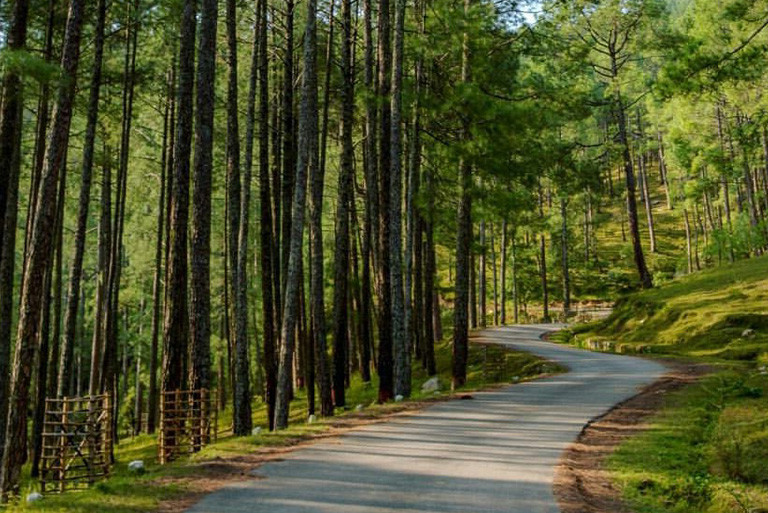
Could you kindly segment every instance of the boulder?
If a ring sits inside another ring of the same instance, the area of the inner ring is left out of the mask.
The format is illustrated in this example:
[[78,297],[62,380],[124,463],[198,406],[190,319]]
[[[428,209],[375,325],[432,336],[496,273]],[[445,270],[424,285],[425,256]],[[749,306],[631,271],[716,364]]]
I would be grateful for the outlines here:
[[252,430],[252,436],[259,436],[261,432],[262,428],[260,427],[254,427]]
[[422,392],[434,392],[440,390],[440,384],[439,380],[437,376],[436,376],[429,379],[423,384],[421,388]]
[[33,492],[29,494],[28,494],[26,498],[26,502],[30,503],[39,501],[43,499],[43,495],[41,493],[37,492]]
[[753,329],[749,328],[748,328],[744,330],[741,335],[742,338],[751,338],[755,335],[755,331]]
[[130,471],[134,473],[143,473],[145,470],[145,465],[143,461],[144,460],[134,460],[129,463],[128,466],[129,471]]
[[398,394],[399,395],[396,395],[394,399],[396,403],[397,402],[402,402],[404,398],[403,396]]

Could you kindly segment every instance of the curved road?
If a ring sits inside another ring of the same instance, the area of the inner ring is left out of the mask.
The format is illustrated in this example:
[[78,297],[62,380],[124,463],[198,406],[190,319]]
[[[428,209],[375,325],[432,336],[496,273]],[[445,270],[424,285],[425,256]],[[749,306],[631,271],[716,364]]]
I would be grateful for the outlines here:
[[471,513],[554,513],[559,511],[552,489],[554,469],[563,450],[576,438],[586,423],[663,375],[665,369],[655,362],[631,357],[587,352],[542,341],[539,336],[558,327],[554,325],[527,325],[487,330],[478,338],[524,350],[567,366],[569,373],[474,395],[474,400],[459,400],[435,404],[416,414],[368,426],[336,438],[328,439],[287,455],[284,461],[265,464],[253,472],[258,479],[235,483],[205,497],[188,511],[196,513]]

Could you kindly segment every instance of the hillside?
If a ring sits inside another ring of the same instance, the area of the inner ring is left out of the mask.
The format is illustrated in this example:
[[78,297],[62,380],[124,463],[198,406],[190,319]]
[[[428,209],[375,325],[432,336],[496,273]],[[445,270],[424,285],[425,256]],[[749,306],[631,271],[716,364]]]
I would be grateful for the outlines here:
[[712,357],[730,360],[764,360],[768,352],[768,315],[765,302],[768,297],[768,255],[704,271],[677,279],[657,288],[625,296],[618,300],[612,314],[605,320],[575,327],[569,333],[575,337],[574,342],[585,347],[622,352],[657,353],[699,357]]

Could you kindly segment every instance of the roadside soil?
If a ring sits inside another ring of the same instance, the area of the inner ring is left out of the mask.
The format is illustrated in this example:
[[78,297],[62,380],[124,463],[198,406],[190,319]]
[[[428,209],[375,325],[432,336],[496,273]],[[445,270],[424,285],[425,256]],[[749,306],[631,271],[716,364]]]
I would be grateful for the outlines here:
[[554,491],[562,513],[631,513],[631,509],[621,501],[621,491],[614,485],[605,467],[606,460],[621,443],[649,427],[648,422],[651,416],[663,406],[664,399],[667,394],[693,383],[712,370],[705,364],[666,360],[662,362],[671,369],[665,376],[644,389],[637,395],[617,405],[607,413],[593,420],[585,426],[578,438],[564,453],[556,470]]

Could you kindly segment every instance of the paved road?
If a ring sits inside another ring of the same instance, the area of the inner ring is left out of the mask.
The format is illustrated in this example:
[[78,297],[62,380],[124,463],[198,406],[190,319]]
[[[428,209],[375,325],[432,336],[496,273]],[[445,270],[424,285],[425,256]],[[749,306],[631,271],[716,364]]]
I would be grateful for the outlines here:
[[517,513],[554,513],[559,511],[552,490],[554,470],[562,451],[576,438],[584,424],[661,376],[665,369],[657,363],[630,357],[586,352],[541,341],[539,336],[555,327],[526,325],[484,331],[485,340],[522,349],[568,366],[569,373],[475,395],[473,400],[460,400],[435,404],[414,415],[376,424],[334,439],[322,441],[288,455],[284,461],[269,463],[253,471],[260,479],[236,483],[205,497],[189,511],[196,513]]

